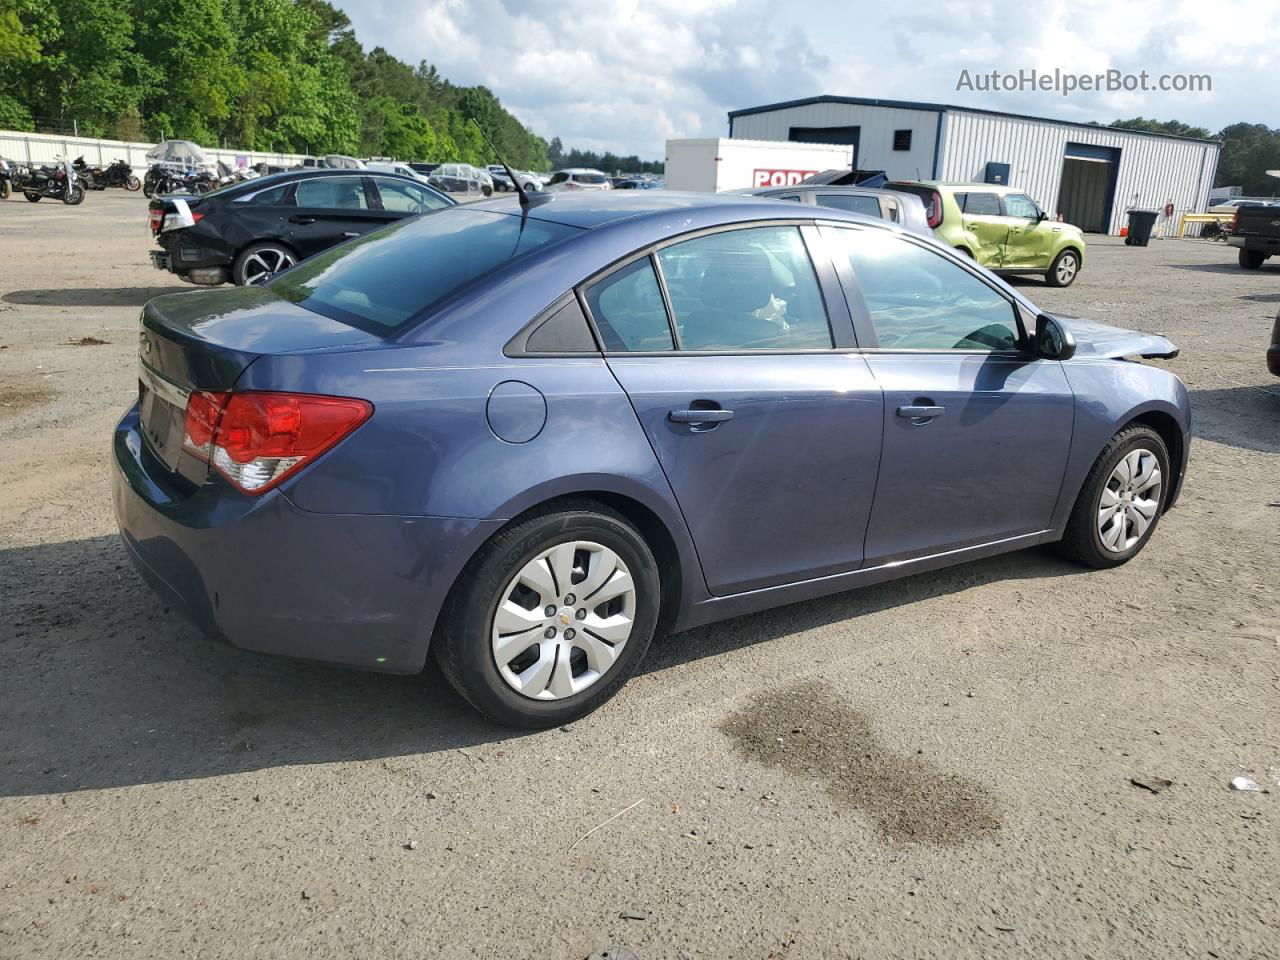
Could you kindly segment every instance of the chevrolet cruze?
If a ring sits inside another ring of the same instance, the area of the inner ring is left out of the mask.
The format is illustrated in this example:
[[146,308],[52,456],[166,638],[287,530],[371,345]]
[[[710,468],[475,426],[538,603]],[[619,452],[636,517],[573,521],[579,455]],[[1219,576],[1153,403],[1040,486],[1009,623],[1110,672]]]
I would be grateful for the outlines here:
[[1049,541],[1093,568],[1122,564],[1141,550],[1179,493],[1191,437],[1187,391],[1174,375],[1137,359],[1177,353],[1164,338],[1046,314],[983,268],[937,242],[852,213],[763,199],[650,192],[512,197],[439,210],[384,228],[317,255],[259,286],[172,294],[151,300],[142,311],[137,400],[114,431],[114,503],[127,553],[152,587],[213,635],[243,648],[405,674],[423,669],[429,651],[464,698],[500,722],[531,727],[563,723],[602,704],[634,673],[654,635]]

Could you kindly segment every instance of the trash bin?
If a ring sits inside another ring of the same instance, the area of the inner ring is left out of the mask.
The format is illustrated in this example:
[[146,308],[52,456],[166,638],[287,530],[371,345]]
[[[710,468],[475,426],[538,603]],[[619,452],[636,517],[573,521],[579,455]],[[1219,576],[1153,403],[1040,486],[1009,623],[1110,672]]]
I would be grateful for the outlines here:
[[1158,210],[1130,209],[1128,213],[1128,234],[1125,240],[1126,245],[1141,246],[1147,246],[1155,223],[1159,214]]

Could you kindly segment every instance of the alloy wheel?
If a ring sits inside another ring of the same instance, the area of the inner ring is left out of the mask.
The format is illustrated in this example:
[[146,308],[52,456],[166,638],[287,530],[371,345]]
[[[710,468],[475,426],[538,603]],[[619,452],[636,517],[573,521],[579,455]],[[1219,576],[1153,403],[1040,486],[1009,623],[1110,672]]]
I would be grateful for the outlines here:
[[246,258],[243,269],[244,285],[255,285],[265,282],[275,274],[292,266],[297,262],[289,252],[278,248],[265,248],[255,252]]
[[1142,540],[1158,513],[1162,487],[1162,477],[1158,459],[1154,453],[1144,448],[1138,448],[1129,452],[1117,463],[1101,493],[1098,506],[1097,527],[1103,548],[1113,553],[1123,553],[1131,549]]
[[501,678],[512,690],[535,700],[560,700],[575,695],[596,684],[618,659],[632,633],[636,612],[636,586],[624,560],[614,551],[594,541],[575,540],[551,546],[526,562],[502,589],[491,626],[491,649]]
[[1058,262],[1055,271],[1057,281],[1064,286],[1069,284],[1075,276],[1078,267],[1076,258],[1072,255],[1068,254],[1061,257]]

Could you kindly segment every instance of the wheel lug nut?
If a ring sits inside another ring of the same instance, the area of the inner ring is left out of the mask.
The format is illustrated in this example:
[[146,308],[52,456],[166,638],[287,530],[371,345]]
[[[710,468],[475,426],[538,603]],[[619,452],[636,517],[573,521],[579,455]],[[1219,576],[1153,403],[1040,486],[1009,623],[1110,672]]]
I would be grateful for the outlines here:
[[556,612],[556,608],[555,605],[550,605],[550,604],[545,607],[544,611],[544,615],[548,617],[554,616]]
[[556,629],[553,627],[547,627],[544,632],[544,637],[548,639],[554,638],[556,635]]
[[576,635],[576,631],[572,628],[567,628],[564,633],[564,638],[567,640],[572,640]]
[[565,605],[571,605],[575,602],[576,598],[574,594],[570,593],[565,595],[564,600]]
[[577,620],[583,620],[586,618],[587,612],[585,608],[581,608],[576,611],[575,616]]

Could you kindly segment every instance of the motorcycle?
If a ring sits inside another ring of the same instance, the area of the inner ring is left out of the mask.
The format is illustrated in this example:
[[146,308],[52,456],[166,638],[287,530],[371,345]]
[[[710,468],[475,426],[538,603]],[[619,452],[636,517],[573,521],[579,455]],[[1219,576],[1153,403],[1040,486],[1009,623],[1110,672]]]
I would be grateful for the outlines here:
[[28,201],[34,203],[45,197],[60,199],[67,205],[78,205],[83,201],[86,193],[85,185],[72,164],[64,159],[59,163],[28,168],[13,176],[13,185],[15,189],[21,190]]
[[95,166],[89,167],[82,156],[76,159],[74,166],[79,176],[85,180],[89,189],[102,190],[108,187],[118,187],[132,191],[141,190],[141,181],[133,175],[131,166],[125,160],[117,160],[107,167]]
[[13,173],[13,169],[8,160],[0,157],[0,200],[7,200],[11,194],[11,187],[10,183]]

